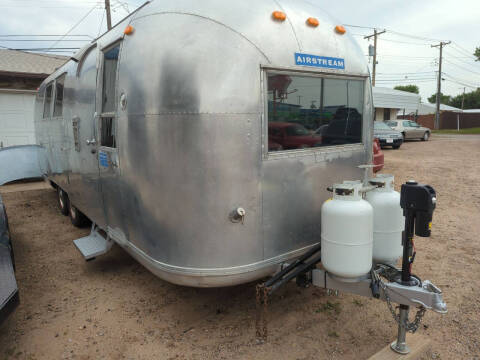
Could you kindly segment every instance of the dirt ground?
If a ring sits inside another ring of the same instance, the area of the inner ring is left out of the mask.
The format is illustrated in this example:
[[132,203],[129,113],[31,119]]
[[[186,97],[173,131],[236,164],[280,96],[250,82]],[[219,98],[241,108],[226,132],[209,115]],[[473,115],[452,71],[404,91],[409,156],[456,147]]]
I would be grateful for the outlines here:
[[[269,341],[264,344],[256,345],[254,322],[255,317],[254,284],[218,289],[199,289],[176,286],[158,279],[141,266],[119,247],[92,262],[84,262],[71,241],[87,234],[89,229],[76,229],[57,209],[54,191],[42,189],[4,193],[14,244],[21,303],[18,309],[0,328],[0,358],[41,359],[73,358],[78,359],[365,359],[376,353],[395,338],[396,328],[386,305],[382,302],[345,294],[334,297],[316,288],[300,289],[292,282],[272,297],[269,316]],[[423,278],[431,280],[443,289],[449,312],[443,316],[428,311],[418,333],[430,338],[433,346],[423,359],[480,359],[480,146],[480,136],[433,136],[429,142],[407,142],[398,150],[385,150],[385,172],[396,175],[396,187],[410,178],[430,184],[437,190],[438,204],[431,238],[416,238],[417,255],[413,270]]]

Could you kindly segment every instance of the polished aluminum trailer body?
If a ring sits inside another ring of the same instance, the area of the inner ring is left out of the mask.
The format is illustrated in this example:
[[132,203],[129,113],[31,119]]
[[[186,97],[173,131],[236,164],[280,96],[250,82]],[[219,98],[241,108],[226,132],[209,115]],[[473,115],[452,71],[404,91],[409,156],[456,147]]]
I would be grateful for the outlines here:
[[[339,24],[310,2],[291,0],[250,0],[236,1],[214,0],[163,0],[148,3],[91,44],[48,78],[41,86],[36,105],[36,127],[38,143],[45,147],[48,159],[48,179],[67,192],[73,204],[84,213],[136,259],[161,278],[178,284],[203,287],[226,286],[254,280],[270,274],[283,262],[298,256],[320,241],[320,208],[328,196],[325,187],[344,179],[361,179],[364,173],[356,166],[372,162],[372,101],[368,67],[361,51],[352,36],[336,33],[335,26]],[[267,76],[271,73],[329,79],[352,79],[362,85],[362,139],[358,143],[269,152],[267,112],[269,108]],[[297,65],[294,53],[305,53],[345,59],[344,70]],[[103,124],[114,121],[115,146],[102,146],[100,139]],[[55,115],[55,81],[63,87],[62,110]],[[109,81],[116,81],[114,98],[106,99],[103,90]],[[118,56],[113,76],[108,77],[107,58]],[[231,221],[231,214],[239,208],[246,210],[242,221]],[[271,15],[277,9],[288,15],[286,21],[275,21]],[[305,24],[308,17],[316,17],[321,25],[314,27]],[[51,105],[45,94],[52,83]],[[123,34],[128,24],[135,30],[129,35]],[[44,112],[46,102],[50,112],[50,116]]]

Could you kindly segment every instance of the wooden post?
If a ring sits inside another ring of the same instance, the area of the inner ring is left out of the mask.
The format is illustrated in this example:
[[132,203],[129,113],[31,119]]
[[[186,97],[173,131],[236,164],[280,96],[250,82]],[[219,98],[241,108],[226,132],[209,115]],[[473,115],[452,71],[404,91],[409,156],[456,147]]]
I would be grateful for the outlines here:
[[410,353],[404,355],[396,353],[391,349],[390,344],[385,347],[380,351],[374,355],[367,360],[416,360],[421,358],[431,347],[431,343],[429,339],[423,336],[419,335],[413,335],[407,334],[407,342],[410,349]]

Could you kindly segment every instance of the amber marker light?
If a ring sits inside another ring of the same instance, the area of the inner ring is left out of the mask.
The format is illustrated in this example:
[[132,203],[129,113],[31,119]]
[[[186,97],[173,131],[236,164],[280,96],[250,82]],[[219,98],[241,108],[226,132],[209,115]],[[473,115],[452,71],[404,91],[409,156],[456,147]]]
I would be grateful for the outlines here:
[[278,11],[274,11],[272,14],[273,19],[280,21],[284,21],[286,18],[286,14],[284,12]]
[[319,26],[319,22],[318,19],[311,17],[310,16],[307,20],[307,24],[310,26],[314,27],[318,27]]
[[133,26],[129,25],[124,29],[124,33],[125,35],[129,35],[133,34],[134,30]]
[[340,25],[338,25],[335,27],[335,31],[340,34],[342,35],[346,33],[346,28],[345,30],[344,26]]

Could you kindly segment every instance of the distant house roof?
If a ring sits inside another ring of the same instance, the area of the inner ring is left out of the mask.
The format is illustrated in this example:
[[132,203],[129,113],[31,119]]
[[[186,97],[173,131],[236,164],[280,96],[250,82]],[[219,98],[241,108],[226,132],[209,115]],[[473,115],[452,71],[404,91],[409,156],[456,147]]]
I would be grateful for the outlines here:
[[7,73],[18,76],[26,76],[28,75],[38,77],[46,77],[52,73],[69,59],[69,57],[59,55],[41,54],[37,54],[14,50],[0,49],[0,73]]
[[[436,106],[435,104],[425,103],[421,103],[419,107],[418,115],[436,114]],[[446,105],[442,104],[440,104],[440,111],[445,111],[456,112],[460,113],[463,111],[461,109]]]
[[376,86],[372,88],[373,96],[373,103],[375,108],[379,108],[404,109],[406,113],[416,112],[420,103],[420,95],[408,92],[382,87],[376,87]]
[[463,110],[464,113],[480,113],[480,109],[466,109],[468,110]]

